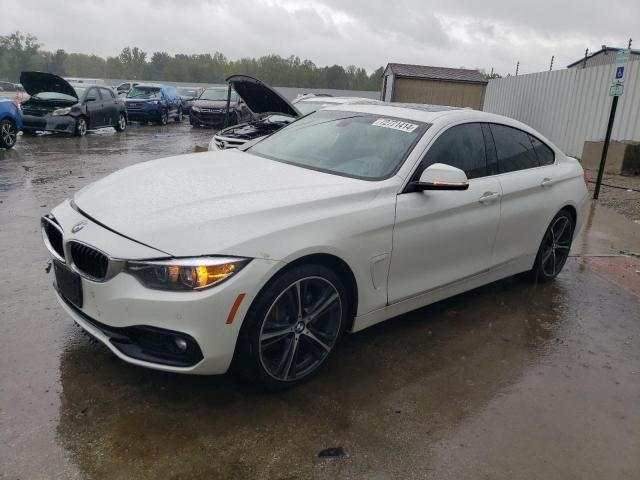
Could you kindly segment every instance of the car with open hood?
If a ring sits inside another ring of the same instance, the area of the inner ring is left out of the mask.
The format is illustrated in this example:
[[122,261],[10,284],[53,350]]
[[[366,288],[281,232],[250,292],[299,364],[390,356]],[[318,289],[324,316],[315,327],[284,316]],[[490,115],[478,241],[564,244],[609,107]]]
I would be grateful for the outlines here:
[[[252,113],[242,98],[239,97],[235,90],[229,92],[228,88],[222,87],[211,87],[205,89],[193,103],[191,108],[190,123],[195,127],[222,127],[226,125],[234,125],[240,122],[244,122],[252,118]],[[227,101],[229,113],[227,119]]]
[[[325,366],[344,332],[355,332],[404,313],[515,274],[527,271],[536,282],[552,281],[563,268],[586,213],[589,200],[584,173],[578,161],[567,156],[535,130],[515,120],[483,112],[446,106],[379,104],[329,106],[300,119],[248,148],[196,153],[135,164],[85,187],[41,218],[43,238],[52,259],[55,293],[63,309],[82,327],[122,359],[132,364],[177,373],[224,374],[231,366],[268,389],[283,389],[307,380]],[[538,291],[541,296],[555,292],[545,288]],[[340,368],[339,361],[330,366],[334,372]]]
[[306,94],[290,102],[271,87],[258,80],[251,77],[237,75],[228,79],[241,94],[246,96],[245,100],[250,109],[259,117],[255,120],[226,128],[215,134],[210,143],[208,149],[213,150],[232,148],[237,148],[248,142],[254,141],[269,135],[300,118],[328,106],[354,103],[374,103],[378,101],[365,98],[353,97],[333,97],[325,94],[321,95]]
[[125,106],[117,97],[114,91],[108,86],[88,84],[71,84],[61,77],[50,73],[29,71],[21,74],[20,81],[26,91],[31,97],[21,103],[23,118],[23,133],[32,134],[38,131],[61,133],[83,136],[90,130],[107,127],[113,127],[119,132],[125,130],[128,122]]

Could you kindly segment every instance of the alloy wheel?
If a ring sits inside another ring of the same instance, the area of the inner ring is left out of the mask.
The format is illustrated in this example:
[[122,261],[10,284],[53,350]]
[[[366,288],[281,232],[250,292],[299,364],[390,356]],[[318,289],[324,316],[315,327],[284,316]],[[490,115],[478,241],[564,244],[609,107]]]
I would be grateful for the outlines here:
[[549,277],[553,277],[559,273],[567,259],[569,254],[573,232],[572,220],[565,215],[557,217],[547,232],[544,240],[541,261],[541,268],[543,273]]
[[166,125],[168,122],[168,113],[167,111],[163,111],[161,117],[161,123],[162,125]]
[[124,115],[122,114],[120,114],[118,122],[119,129],[122,131],[126,129],[126,119]]
[[8,120],[4,120],[0,125],[0,138],[2,139],[2,143],[6,148],[10,148],[14,146],[16,142],[17,138],[17,130],[14,124]]
[[263,321],[259,339],[259,355],[263,368],[271,377],[281,381],[294,381],[306,376],[316,370],[324,361],[332,350],[340,332],[343,314],[342,303],[338,291],[334,285],[323,277],[306,277],[296,281],[279,294],[269,309]]
[[77,119],[77,124],[76,129],[78,136],[83,136],[85,135],[87,131],[87,127],[86,120],[82,117],[81,117]]

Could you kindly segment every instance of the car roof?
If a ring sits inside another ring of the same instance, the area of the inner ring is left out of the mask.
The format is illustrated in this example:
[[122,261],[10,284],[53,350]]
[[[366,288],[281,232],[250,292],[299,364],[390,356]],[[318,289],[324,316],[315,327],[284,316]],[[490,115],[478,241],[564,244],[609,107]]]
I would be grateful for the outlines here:
[[495,123],[514,127],[527,132],[535,136],[560,152],[562,151],[542,134],[531,127],[517,120],[504,116],[476,110],[469,108],[463,108],[435,105],[373,101],[365,103],[347,103],[340,105],[327,106],[322,109],[325,111],[330,110],[372,114],[375,115],[395,117],[427,123],[443,125],[456,122],[480,122]]
[[138,83],[138,84],[134,86],[139,87],[158,88],[160,89],[168,87],[167,86],[167,85],[151,83]]
[[363,97],[343,97],[321,96],[316,96],[312,97],[306,97],[301,98],[294,102],[294,104],[299,103],[312,103],[335,104],[343,104],[353,102],[378,102],[378,100],[371,99]]

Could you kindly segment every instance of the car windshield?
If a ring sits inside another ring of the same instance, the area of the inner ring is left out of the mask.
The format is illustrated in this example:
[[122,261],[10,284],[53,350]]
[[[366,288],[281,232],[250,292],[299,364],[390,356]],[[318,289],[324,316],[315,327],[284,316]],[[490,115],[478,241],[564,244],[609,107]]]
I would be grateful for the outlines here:
[[396,172],[412,148],[429,126],[422,122],[378,115],[330,110],[317,112],[295,122],[270,136],[249,149],[251,153],[274,160],[302,167],[340,175],[371,180],[378,180],[387,178]]
[[81,87],[73,86],[74,90],[75,90],[78,97],[78,98],[82,98],[82,96],[85,92],[86,91],[86,87]]
[[302,102],[295,103],[294,105],[299,112],[303,115],[308,115],[306,114],[312,113],[326,106],[333,105],[329,103],[319,102],[300,101]]
[[78,101],[75,97],[61,93],[57,92],[40,92],[32,97],[40,100],[51,101]]
[[161,98],[161,93],[160,88],[156,87],[144,87],[136,86],[131,90],[127,96],[129,98],[150,99],[154,99]]
[[[208,89],[203,92],[199,98],[199,100],[220,101],[227,101],[228,89]],[[231,97],[231,102],[237,102],[237,94],[232,90]]]
[[178,88],[177,90],[179,94],[179,95],[189,97],[197,97],[197,93],[198,93],[197,89],[182,88]]

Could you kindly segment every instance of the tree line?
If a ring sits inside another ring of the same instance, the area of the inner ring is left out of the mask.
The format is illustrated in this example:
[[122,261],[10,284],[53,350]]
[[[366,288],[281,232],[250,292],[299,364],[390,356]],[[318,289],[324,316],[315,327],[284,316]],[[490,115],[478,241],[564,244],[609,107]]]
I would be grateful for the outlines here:
[[243,58],[232,61],[219,51],[213,54],[181,54],[171,55],[166,52],[155,52],[149,55],[138,47],[124,47],[118,56],[104,58],[96,55],[80,53],[69,53],[62,49],[51,52],[43,49],[36,36],[28,33],[15,32],[8,35],[0,36],[0,80],[18,82],[21,71],[35,70],[47,72],[67,77],[78,77],[187,82],[200,83],[224,83],[224,79],[233,74],[244,74],[252,76],[274,86],[358,90],[380,90],[383,66],[368,75],[365,69],[352,65],[344,67],[338,65],[318,67],[312,61],[293,56],[285,58],[275,54],[254,58]]

